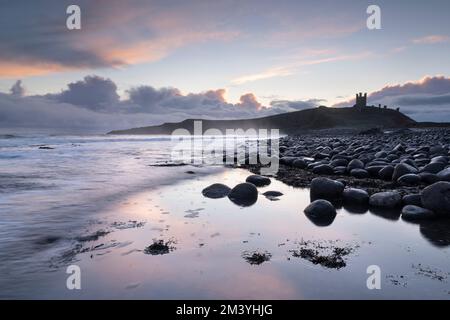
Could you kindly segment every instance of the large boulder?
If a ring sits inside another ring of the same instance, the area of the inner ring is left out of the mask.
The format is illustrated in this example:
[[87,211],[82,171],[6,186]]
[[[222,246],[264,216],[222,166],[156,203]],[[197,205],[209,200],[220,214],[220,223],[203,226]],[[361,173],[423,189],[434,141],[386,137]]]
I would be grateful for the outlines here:
[[402,185],[409,186],[413,186],[418,185],[421,181],[421,177],[416,174],[406,174],[398,178],[397,182]]
[[269,185],[271,182],[271,180],[267,177],[262,176],[258,175],[251,175],[246,178],[246,182],[251,183],[257,187],[261,187]]
[[434,162],[426,165],[419,171],[424,172],[426,172],[436,174],[443,170],[445,168],[446,164],[442,162]]
[[403,196],[402,201],[403,204],[405,205],[409,205],[422,206],[421,197],[421,195],[419,194],[411,194]]
[[416,174],[418,171],[416,168],[406,163],[400,163],[396,165],[393,173],[392,178],[393,181],[397,181],[401,176],[412,173]]
[[364,206],[368,204],[369,200],[369,196],[367,192],[365,190],[353,188],[348,188],[343,191],[343,199],[345,203],[352,205]]
[[450,167],[445,169],[444,169],[437,173],[437,176],[440,181],[450,181]]
[[331,224],[336,216],[336,211],[333,205],[327,200],[320,199],[314,201],[309,205],[305,208],[304,213],[315,225],[320,226],[327,226]]
[[334,174],[334,170],[333,167],[327,164],[322,164],[315,166],[312,170],[313,173],[318,174],[330,175]]
[[437,146],[432,146],[430,149],[430,154],[433,155],[446,155],[446,149],[441,145],[435,145]]
[[363,179],[369,177],[369,174],[366,170],[362,169],[353,169],[350,171],[350,175],[354,177],[359,179]]
[[370,175],[374,177],[378,177],[379,176],[379,172],[386,166],[383,165],[372,165],[366,168],[366,169],[369,174]]
[[421,181],[425,183],[426,184],[432,184],[439,181],[440,180],[436,174],[426,172],[422,172],[418,174],[421,179]]
[[298,158],[290,156],[284,156],[280,158],[280,163],[283,164],[288,165],[292,165],[294,161],[298,159]]
[[216,183],[209,186],[202,190],[202,193],[204,197],[215,199],[226,197],[230,192],[231,189],[227,186],[223,184],[217,183]]
[[425,208],[433,211],[437,214],[443,216],[450,217],[450,182],[439,181],[423,189],[421,196],[421,200],[424,207]]
[[394,208],[400,206],[402,201],[402,197],[401,197],[400,193],[399,193],[395,191],[387,191],[389,192],[384,192],[376,193],[371,196],[369,200],[369,203],[371,206],[383,208]]
[[433,211],[432,211],[418,206],[412,205],[408,205],[402,208],[402,219],[410,221],[425,220],[427,220],[435,218],[435,215]]
[[292,166],[302,169],[305,169],[306,168],[308,164],[307,161],[302,158],[297,158],[299,159],[295,159],[292,163]]
[[394,167],[390,165],[388,165],[381,169],[378,174],[379,174],[379,177],[384,180],[391,180],[394,171]]
[[334,167],[334,174],[339,175],[345,175],[347,171],[347,170],[345,166],[337,166],[339,167]]
[[348,163],[349,162],[345,159],[339,158],[341,159],[336,159],[331,162],[330,165],[334,167],[346,167]]
[[376,153],[375,154],[375,158],[383,158],[387,157],[388,153],[385,151],[380,151]]
[[364,168],[364,164],[361,160],[357,159],[354,159],[350,161],[347,166],[347,170],[350,172],[354,169],[362,169]]
[[430,163],[440,162],[444,164],[447,164],[448,162],[448,157],[446,156],[436,156],[431,159]]
[[340,198],[344,189],[344,184],[338,181],[323,177],[319,177],[313,179],[310,186],[311,198],[316,199],[327,199],[331,200],[335,199]]
[[257,200],[258,196],[258,192],[254,184],[248,183],[241,183],[236,186],[232,189],[228,195],[229,199],[234,203],[241,206],[249,206],[254,204]]

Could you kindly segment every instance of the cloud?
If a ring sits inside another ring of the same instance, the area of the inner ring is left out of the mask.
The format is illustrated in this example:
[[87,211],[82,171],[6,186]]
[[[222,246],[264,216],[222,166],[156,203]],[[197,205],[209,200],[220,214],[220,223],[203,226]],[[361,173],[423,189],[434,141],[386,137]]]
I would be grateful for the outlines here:
[[43,0],[38,2],[29,2],[25,5],[19,1],[9,3],[0,10],[0,76],[9,77],[39,75],[51,72],[97,68],[119,67],[141,62],[157,61],[186,45],[208,41],[228,41],[239,35],[237,31],[223,26],[220,19],[215,19],[215,14],[198,18],[194,5],[181,3],[174,7],[159,1],[148,1],[132,0],[125,2],[117,0],[111,0],[102,5],[86,0],[76,1],[81,9],[82,29],[69,31],[66,27],[66,8],[73,2],[66,0],[57,1]]
[[262,104],[257,101],[256,96],[252,93],[249,93],[245,94],[240,97],[240,102],[236,105],[240,108],[242,108],[250,110],[259,110],[263,108]]
[[293,74],[293,71],[289,70],[288,68],[282,67],[274,67],[276,68],[271,68],[262,72],[253,74],[245,75],[236,78],[231,80],[232,85],[239,85],[250,82],[267,79],[277,77],[281,77],[288,76]]
[[160,114],[165,114],[169,116],[175,113],[183,113],[188,117],[210,117],[223,118],[252,116],[258,110],[256,98],[252,98],[246,95],[242,96],[239,104],[231,104],[224,99],[225,89],[210,90],[199,93],[190,93],[184,96],[177,88],[156,88],[149,86],[138,86],[127,91],[129,98],[121,103],[126,106],[127,112],[148,112]]
[[10,92],[12,95],[17,96],[23,96],[25,93],[25,89],[22,85],[22,81],[21,80],[17,80],[13,86],[11,87]]
[[450,78],[443,76],[427,76],[417,81],[411,81],[404,84],[390,85],[385,87],[378,91],[371,93],[369,97],[373,99],[379,99],[390,96],[396,96],[410,94],[432,94],[437,95],[444,94],[450,92]]
[[[326,3],[320,5],[295,1],[288,1],[277,7],[270,1],[209,1],[115,0],[101,1],[79,0],[75,3],[81,7],[81,30],[67,30],[66,25],[66,8],[74,2],[70,0],[41,0],[37,1],[10,1],[0,9],[0,77],[12,78],[41,75],[49,73],[107,68],[120,68],[139,63],[158,61],[185,47],[210,42],[225,42],[241,40],[240,45],[292,47],[304,40],[326,39],[348,35],[366,27],[363,14],[357,20],[350,10],[342,10],[342,4]],[[322,17],[324,11],[334,12],[332,16]]]
[[275,108],[281,111],[281,110],[285,110],[285,112],[302,110],[314,108],[320,106],[324,102],[327,100],[319,99],[311,99],[304,101],[296,100],[298,101],[282,100],[277,100],[271,101],[270,105],[274,108]]
[[430,35],[423,37],[414,39],[411,41],[415,44],[430,44],[445,43],[450,41],[450,37],[445,35]]
[[68,89],[64,90],[60,93],[47,95],[47,99],[52,99],[62,103],[66,103],[87,108],[93,110],[104,110],[116,105],[119,101],[119,96],[117,93],[117,87],[115,83],[109,79],[102,78],[97,76],[87,76],[82,80],[68,84]]
[[404,106],[426,105],[450,105],[450,94],[445,94],[447,95],[442,95],[434,96],[436,95],[428,96],[430,95],[424,96],[417,95],[415,96],[407,96],[397,99],[397,104]]
[[[411,81],[403,84],[391,85],[385,87],[368,95],[368,103],[376,105],[379,104],[386,105],[390,107],[401,107],[401,111],[419,121],[432,121],[441,122],[450,121],[450,78],[443,76],[427,76],[417,81]],[[333,107],[343,107],[352,106],[356,100],[351,99],[346,101],[335,104]]]
[[355,54],[346,54],[334,55],[317,59],[305,58],[301,57],[301,58],[294,59],[290,62],[282,66],[273,67],[259,73],[250,74],[237,77],[231,80],[232,85],[239,85],[247,83],[271,78],[288,76],[294,74],[299,71],[302,67],[342,61],[358,60],[364,58],[374,55],[370,52],[366,51]]
[[269,106],[264,106],[253,93],[247,93],[242,95],[237,103],[228,102],[225,97],[226,93],[225,89],[210,90],[198,93],[183,94],[179,89],[170,87],[164,88],[156,88],[144,85],[130,88],[127,92],[127,97],[121,100],[117,93],[117,86],[112,80],[93,75],[89,75],[78,81],[69,83],[66,89],[54,94],[23,96],[23,87],[21,81],[17,81],[13,87],[15,94],[0,93],[0,128],[33,128],[76,130],[87,130],[99,132],[134,127],[181,121],[190,118],[217,119],[238,119],[260,117],[318,106],[324,100],[314,99],[303,101],[273,100]]

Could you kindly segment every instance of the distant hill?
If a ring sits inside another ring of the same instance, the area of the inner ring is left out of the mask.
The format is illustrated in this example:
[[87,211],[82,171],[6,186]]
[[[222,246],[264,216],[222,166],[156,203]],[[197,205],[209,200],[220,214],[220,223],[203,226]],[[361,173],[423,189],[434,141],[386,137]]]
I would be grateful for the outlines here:
[[322,106],[317,108],[298,111],[274,115],[260,118],[235,120],[213,120],[189,119],[176,123],[165,123],[161,125],[112,131],[107,134],[126,134],[135,135],[139,134],[154,135],[170,134],[176,129],[182,128],[193,132],[193,125],[195,120],[202,120],[202,127],[203,131],[211,128],[216,128],[224,132],[227,129],[235,129],[240,128],[246,130],[252,128],[257,129],[280,129],[280,132],[286,134],[293,134],[301,131],[308,130],[335,128],[341,128],[364,129],[377,127],[380,128],[398,128],[413,127],[417,125],[417,122],[398,111],[390,109],[382,109],[375,107],[367,107],[361,108],[357,107],[347,108],[329,108]]

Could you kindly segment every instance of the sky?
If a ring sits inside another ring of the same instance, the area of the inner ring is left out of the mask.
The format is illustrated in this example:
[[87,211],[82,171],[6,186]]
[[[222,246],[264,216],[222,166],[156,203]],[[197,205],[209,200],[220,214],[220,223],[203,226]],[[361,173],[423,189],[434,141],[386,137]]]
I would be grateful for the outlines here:
[[[368,92],[370,104],[386,104],[391,107],[398,107],[409,116],[420,121],[450,121],[450,2],[446,0],[416,1],[405,0],[371,1],[358,0],[278,1],[252,0],[178,1],[108,0],[88,1],[72,0],[4,1],[0,2],[0,127],[66,127],[112,129],[182,120],[186,118],[248,118],[298,110],[324,105],[331,107],[352,106],[355,92]],[[77,4],[81,10],[81,30],[69,30],[66,26],[67,6]],[[381,11],[381,30],[368,30],[366,23],[368,17],[367,6],[377,4]]]

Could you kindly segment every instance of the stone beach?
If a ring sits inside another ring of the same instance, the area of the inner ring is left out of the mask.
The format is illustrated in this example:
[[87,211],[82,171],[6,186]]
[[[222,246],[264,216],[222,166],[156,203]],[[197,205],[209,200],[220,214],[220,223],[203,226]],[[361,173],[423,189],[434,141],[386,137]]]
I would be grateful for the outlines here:
[[[401,129],[392,131],[370,130],[363,132],[332,131],[320,132],[311,132],[297,136],[287,136],[279,139],[279,170],[273,177],[293,187],[311,187],[311,201],[320,199],[329,200],[333,202],[344,202],[349,205],[391,210],[402,210],[406,220],[418,220],[450,217],[450,170],[449,155],[450,131],[443,129]],[[259,173],[260,165],[244,164],[239,166],[249,169],[252,173]],[[314,205],[315,208],[324,208],[328,212],[328,207]]]

